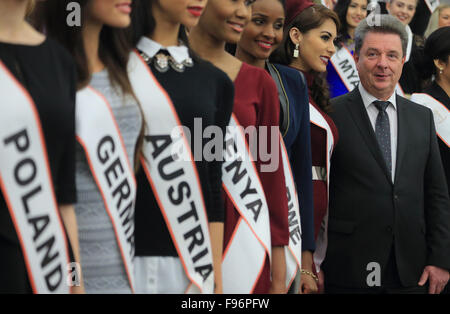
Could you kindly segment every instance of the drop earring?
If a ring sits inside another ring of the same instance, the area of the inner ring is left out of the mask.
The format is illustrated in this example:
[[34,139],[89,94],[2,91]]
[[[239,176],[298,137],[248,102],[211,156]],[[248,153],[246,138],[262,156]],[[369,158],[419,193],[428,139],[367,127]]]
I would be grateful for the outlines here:
[[439,74],[442,75],[443,71],[443,69],[438,69],[440,70]]
[[298,42],[295,46],[294,53],[293,51],[293,56],[294,58],[298,58],[299,56],[299,45]]

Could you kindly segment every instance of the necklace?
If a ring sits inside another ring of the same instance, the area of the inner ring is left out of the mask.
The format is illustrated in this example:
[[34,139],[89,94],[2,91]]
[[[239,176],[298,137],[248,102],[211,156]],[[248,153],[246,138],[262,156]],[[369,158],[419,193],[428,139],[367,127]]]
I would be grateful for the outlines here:
[[159,72],[164,73],[169,70],[169,66],[176,71],[182,73],[186,67],[193,67],[194,65],[193,59],[189,57],[181,62],[177,62],[171,55],[166,54],[162,52],[157,53],[153,58],[149,57],[145,52],[141,51],[140,50],[140,54],[144,60],[147,64],[153,63],[154,66]]

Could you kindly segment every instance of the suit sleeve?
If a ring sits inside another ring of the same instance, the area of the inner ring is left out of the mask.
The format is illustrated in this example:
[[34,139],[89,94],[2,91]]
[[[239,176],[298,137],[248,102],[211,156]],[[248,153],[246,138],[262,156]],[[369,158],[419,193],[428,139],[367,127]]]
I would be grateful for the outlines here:
[[427,264],[450,270],[450,204],[446,182],[438,145],[437,140],[435,127],[431,111],[429,111],[430,119],[430,151],[428,160],[425,171],[425,209],[427,248],[428,249]]
[[302,233],[302,251],[315,251],[314,230],[313,194],[312,175],[312,163],[311,146],[310,123],[309,100],[307,87],[305,83],[303,93],[304,97],[301,101],[303,112],[300,123],[301,127],[292,147],[291,163],[299,196],[299,202]]

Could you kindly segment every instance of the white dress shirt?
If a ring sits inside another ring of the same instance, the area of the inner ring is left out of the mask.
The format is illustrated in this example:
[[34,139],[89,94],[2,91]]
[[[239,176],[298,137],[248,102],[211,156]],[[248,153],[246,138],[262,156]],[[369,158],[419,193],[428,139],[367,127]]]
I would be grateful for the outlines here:
[[[394,183],[395,177],[396,162],[397,150],[398,128],[397,106],[396,101],[396,95],[395,91],[387,101],[390,103],[386,109],[389,119],[390,128],[391,146],[392,173],[391,174],[392,180]],[[379,111],[373,103],[375,101],[380,100],[370,94],[360,83],[358,87],[360,93],[374,131],[375,132],[376,121]]]

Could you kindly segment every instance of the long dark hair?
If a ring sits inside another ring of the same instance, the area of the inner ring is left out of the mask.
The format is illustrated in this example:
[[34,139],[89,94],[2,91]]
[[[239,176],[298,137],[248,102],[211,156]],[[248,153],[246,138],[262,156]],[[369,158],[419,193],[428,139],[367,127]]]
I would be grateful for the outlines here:
[[[38,4],[33,20],[39,29],[43,31],[50,37],[56,40],[66,48],[70,52],[74,59],[76,64],[78,77],[78,88],[80,89],[86,86],[90,81],[91,75],[89,72],[89,68],[82,35],[82,27],[68,25],[67,20],[67,5],[73,1],[67,0],[46,0]],[[104,25],[101,32],[100,37],[99,57],[107,69],[112,83],[115,87],[121,88],[124,93],[133,94],[132,88],[127,73],[127,65],[131,48],[126,37],[124,30],[114,28]],[[77,0],[83,13],[86,6],[89,0]],[[82,12],[81,19],[85,18]]]
[[[347,13],[352,0],[338,0],[333,10],[335,11],[341,23],[338,31],[338,35],[336,39],[336,45],[341,46],[343,42],[345,42],[349,36],[348,32]],[[367,4],[369,3],[369,0],[366,0]]]
[[430,35],[426,40],[424,48],[420,50],[420,60],[416,63],[419,69],[422,77],[422,86],[425,88],[431,84],[432,80],[432,75],[437,76],[437,69],[434,63],[436,59],[440,60],[446,64],[449,62],[450,50],[450,26],[446,26],[438,29],[432,33]]
[[[134,8],[131,15],[132,21],[131,26],[128,30],[127,35],[130,44],[135,48],[141,37],[153,34],[156,27],[156,22],[153,16],[152,11],[152,6],[156,0],[136,0],[133,2]],[[190,49],[186,28],[182,25],[181,25],[178,36],[179,40],[183,42],[189,49],[189,53],[192,59],[196,61],[201,61],[201,59],[196,55],[192,49]]]
[[[271,62],[285,65],[289,65],[294,61],[293,53],[295,46],[290,37],[289,30],[294,27],[298,28],[303,35],[313,29],[320,27],[327,19],[331,19],[336,25],[337,29],[339,29],[340,25],[339,19],[336,13],[322,5],[316,4],[302,11],[299,15],[296,16],[291,23],[285,26],[285,30],[283,40],[279,47],[273,53],[270,58]],[[328,84],[327,83],[324,73],[312,72],[314,78],[312,84],[310,87],[311,96],[317,105],[326,112],[330,112],[331,110]]]
[[[89,84],[91,77],[87,56],[85,50],[82,33],[82,26],[69,26],[66,19],[68,12],[66,9],[71,0],[48,0],[38,3],[32,19],[37,28],[44,32],[50,37],[56,40],[68,50],[74,59],[77,71],[77,88],[81,89]],[[121,90],[124,95],[128,94],[132,96],[137,100],[134,94],[128,75],[127,66],[131,49],[125,30],[114,28],[104,25],[100,33],[99,48],[99,58],[107,69],[112,86]],[[142,146],[145,124],[143,119],[140,133],[135,150],[135,154],[134,167],[136,171],[139,167],[139,157]],[[91,0],[77,0],[82,10],[81,19],[84,18],[84,10],[87,4]]]

